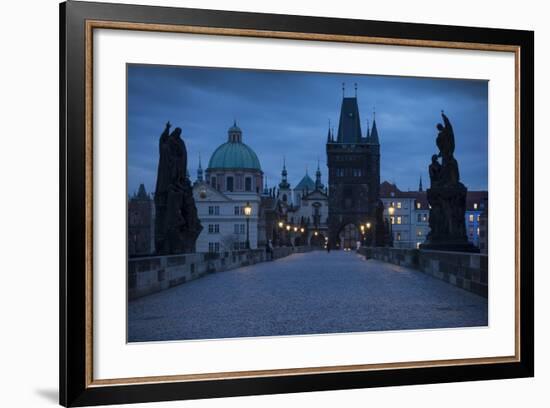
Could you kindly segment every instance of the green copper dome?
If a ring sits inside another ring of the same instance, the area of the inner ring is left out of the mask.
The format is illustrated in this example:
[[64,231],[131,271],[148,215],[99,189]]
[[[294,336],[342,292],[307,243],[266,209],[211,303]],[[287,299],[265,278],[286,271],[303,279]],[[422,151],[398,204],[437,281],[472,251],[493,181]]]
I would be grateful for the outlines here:
[[305,175],[295,188],[295,190],[306,190],[314,191],[315,189],[315,183],[307,173]]
[[210,169],[248,169],[261,171],[260,163],[256,154],[250,147],[242,142],[242,132],[235,122],[228,130],[228,142],[221,145],[215,150],[210,159],[208,167]]
[[209,169],[252,169],[261,171],[260,163],[256,154],[249,146],[241,142],[226,142],[217,148],[211,157],[208,165]]

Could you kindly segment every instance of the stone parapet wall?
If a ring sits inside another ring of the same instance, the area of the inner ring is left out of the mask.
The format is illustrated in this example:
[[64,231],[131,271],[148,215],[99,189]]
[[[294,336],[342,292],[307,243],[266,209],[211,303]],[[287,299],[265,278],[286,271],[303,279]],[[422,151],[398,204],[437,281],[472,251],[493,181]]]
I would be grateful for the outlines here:
[[486,254],[459,252],[424,250],[381,247],[361,247],[358,252],[363,255],[368,259],[375,259],[407,267],[413,268],[466,290],[477,294],[486,298],[488,297],[488,258]]
[[[161,256],[154,256],[135,258],[130,258],[128,262],[128,299],[132,300],[176,286],[201,277],[211,273],[224,271],[267,261],[265,249],[256,249],[254,250],[246,250],[226,252],[217,254],[201,253]],[[273,259],[283,258],[294,253],[310,251],[310,247],[284,247],[273,249]]]

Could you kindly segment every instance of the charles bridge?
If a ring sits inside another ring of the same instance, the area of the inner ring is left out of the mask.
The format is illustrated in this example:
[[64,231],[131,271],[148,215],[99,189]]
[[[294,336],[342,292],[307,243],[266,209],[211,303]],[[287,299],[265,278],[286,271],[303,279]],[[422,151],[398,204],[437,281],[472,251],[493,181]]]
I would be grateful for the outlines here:
[[[132,299],[128,305],[128,341],[150,341],[347,332],[484,326],[488,323],[486,255],[455,252],[451,257],[436,251],[418,251],[384,248],[364,248],[357,251],[325,251],[286,247],[274,252],[274,260],[266,261],[265,250],[250,251],[232,254],[215,259],[204,259],[204,255],[185,256],[185,260],[169,256],[130,260],[129,294]],[[461,265],[456,273],[448,273],[457,265]]]

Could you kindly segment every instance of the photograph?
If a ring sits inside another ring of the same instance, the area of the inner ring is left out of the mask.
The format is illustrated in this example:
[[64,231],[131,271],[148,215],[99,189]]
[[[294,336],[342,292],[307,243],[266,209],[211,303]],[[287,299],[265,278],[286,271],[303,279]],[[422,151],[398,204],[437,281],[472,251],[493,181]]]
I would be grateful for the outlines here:
[[488,116],[489,80],[375,75],[340,72],[311,72],[127,63],[126,72],[127,294],[127,330],[127,343],[244,338],[270,336],[327,335],[378,331],[443,330],[489,326],[488,286],[489,188]]

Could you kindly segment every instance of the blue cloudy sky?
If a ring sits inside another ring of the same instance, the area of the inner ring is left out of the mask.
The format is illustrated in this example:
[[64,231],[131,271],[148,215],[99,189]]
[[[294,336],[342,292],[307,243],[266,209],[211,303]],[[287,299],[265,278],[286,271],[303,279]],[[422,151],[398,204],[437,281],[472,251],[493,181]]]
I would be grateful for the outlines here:
[[291,184],[295,185],[305,173],[306,167],[313,176],[319,158],[324,183],[327,175],[325,145],[329,118],[337,131],[342,93],[342,82],[346,83],[346,96],[354,96],[354,82],[358,87],[358,99],[362,129],[365,134],[367,120],[372,121],[374,108],[381,147],[381,179],[395,182],[401,190],[417,189],[421,174],[426,188],[429,184],[427,170],[432,153],[436,153],[435,139],[437,132],[435,125],[441,121],[440,111],[444,110],[453,125],[456,141],[455,156],[459,163],[462,182],[471,190],[488,189],[488,122],[488,83],[484,81],[315,73],[140,65],[128,65],[128,188],[130,194],[143,182],[150,193],[154,189],[158,156],[158,139],[167,121],[181,128],[188,152],[189,170],[194,180],[200,153],[204,169],[216,147],[227,140],[227,130],[235,118],[243,131],[243,141],[256,151],[270,187],[279,182],[282,163],[285,156]]

